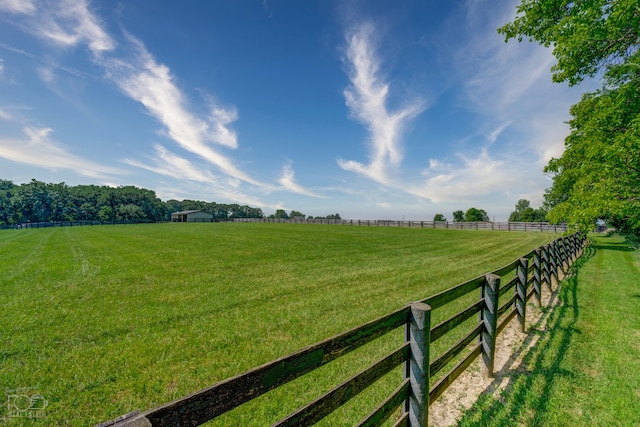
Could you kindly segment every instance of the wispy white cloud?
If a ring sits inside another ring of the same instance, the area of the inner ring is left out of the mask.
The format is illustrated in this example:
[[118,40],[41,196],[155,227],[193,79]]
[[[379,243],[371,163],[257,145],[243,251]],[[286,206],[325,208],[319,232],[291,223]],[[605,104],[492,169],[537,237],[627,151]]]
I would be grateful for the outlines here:
[[231,200],[237,203],[263,208],[267,206],[264,201],[230,187],[222,185],[186,180],[170,180],[172,181],[158,182],[155,190],[157,195],[163,200],[176,199],[182,199],[203,200],[203,195],[207,195],[205,200]]
[[192,162],[169,151],[159,143],[154,146],[156,155],[151,158],[152,165],[133,159],[125,159],[124,162],[130,165],[150,171],[158,174],[163,175],[177,179],[186,179],[199,182],[212,183],[218,182],[216,178],[210,171],[202,170],[195,166]]
[[94,55],[115,49],[116,44],[103,28],[95,15],[90,11],[86,0],[63,0],[44,5],[47,12],[38,14],[38,25],[31,28],[37,35],[56,44],[64,47],[69,46],[75,46],[82,43],[86,44]]
[[105,166],[72,154],[60,144],[50,138],[52,128],[41,128],[25,127],[23,131],[26,138],[0,138],[0,157],[13,161],[34,166],[51,169],[67,169],[84,176],[102,179],[116,175],[121,175],[125,172],[116,168]]
[[473,201],[492,193],[507,190],[518,179],[512,167],[503,160],[497,160],[491,157],[486,149],[482,149],[477,157],[468,157],[458,153],[458,160],[455,164],[442,162],[434,159],[430,161],[429,167],[421,173],[425,178],[425,183],[407,190],[412,194],[429,199],[436,203],[454,201]]
[[208,143],[213,143],[232,148],[238,147],[236,134],[226,126],[237,119],[237,112],[234,108],[226,109],[216,106],[211,107],[208,121],[197,116],[189,111],[185,99],[168,67],[155,61],[154,57],[148,52],[142,42],[131,36],[127,37],[134,49],[133,56],[127,61],[116,59],[103,60],[102,63],[108,71],[108,75],[126,95],[145,106],[150,115],[164,125],[166,135],[184,149],[201,157],[215,165],[227,175],[261,187],[262,183],[258,182],[236,167],[230,159],[212,148]]
[[[568,128],[563,122],[568,116],[569,106],[579,98],[576,92],[552,83],[549,70],[554,62],[552,52],[535,44],[506,42],[495,30],[512,19],[517,1],[509,7],[497,8],[488,0],[466,1],[459,10],[463,12],[463,25],[452,26],[455,30],[443,31],[440,46],[441,54],[449,58],[453,65],[450,71],[461,83],[460,106],[479,118],[473,137],[474,144],[461,144],[453,156],[448,156],[447,160],[433,159],[423,173],[426,181],[412,188],[412,193],[436,202],[463,200],[473,202],[491,195],[504,198],[535,193],[542,194],[548,183],[542,173],[542,168],[552,154],[561,152]],[[461,34],[461,29],[473,37]],[[461,40],[466,40],[465,44],[457,44]]]
[[291,162],[284,166],[281,177],[278,181],[282,186],[285,189],[294,193],[312,197],[320,198],[323,197],[305,188],[300,185],[295,181],[294,172]]
[[374,44],[375,26],[369,22],[357,26],[346,34],[347,43],[346,58],[351,85],[343,91],[346,103],[353,117],[365,125],[369,132],[370,140],[370,161],[367,165],[357,161],[339,159],[338,164],[344,169],[362,174],[380,183],[390,183],[389,168],[398,168],[403,158],[401,137],[407,122],[425,109],[424,101],[420,99],[408,100],[405,106],[395,111],[389,111],[387,104],[390,88],[389,83],[384,80],[380,71],[380,62]]
[[12,13],[23,14],[32,14],[36,12],[36,7],[33,0],[0,0],[0,11],[4,11]]
[[265,203],[261,200],[253,196],[247,194],[241,190],[241,181],[233,178],[222,180],[217,177],[208,170],[176,154],[171,152],[160,144],[154,144],[155,156],[149,156],[150,163],[143,162],[133,159],[124,159],[126,164],[172,178],[171,182],[159,186],[157,191],[159,196],[166,199],[181,198],[200,199],[202,194],[208,194],[210,197],[236,201],[240,203],[245,203],[253,206],[264,207]]
[[10,114],[2,108],[0,108],[0,119],[6,120],[10,120],[13,118],[11,114]]
[[[92,13],[86,0],[65,0],[47,5],[47,13],[34,13],[29,27],[36,35],[62,47],[86,45],[92,53],[92,60],[105,69],[107,76],[124,94],[143,105],[149,114],[160,122],[164,128],[163,133],[182,148],[203,158],[231,177],[261,187],[265,185],[238,168],[228,156],[213,148],[211,144],[233,149],[238,146],[236,133],[228,126],[239,118],[235,107],[224,108],[210,101],[210,109],[206,115],[198,115],[191,112],[185,97],[178,87],[169,67],[157,61],[141,41],[129,34],[125,34],[126,44],[117,51],[115,41],[102,26],[100,20]],[[52,68],[40,67],[40,77],[55,90]],[[123,51],[129,51],[129,55],[121,56]]]

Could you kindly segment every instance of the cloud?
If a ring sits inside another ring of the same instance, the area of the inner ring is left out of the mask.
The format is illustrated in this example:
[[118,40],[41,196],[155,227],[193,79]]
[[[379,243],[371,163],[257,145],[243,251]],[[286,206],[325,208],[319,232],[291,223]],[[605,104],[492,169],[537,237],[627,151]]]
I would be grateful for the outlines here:
[[0,0],[0,11],[4,11],[12,13],[21,14],[27,14],[27,15],[35,13],[37,9],[32,0]]
[[133,55],[130,60],[114,59],[103,60],[102,63],[107,70],[109,78],[128,96],[143,105],[152,116],[165,126],[165,135],[177,143],[180,147],[205,159],[232,177],[259,186],[264,186],[236,167],[230,159],[212,148],[208,143],[214,143],[231,148],[237,148],[237,138],[235,133],[226,126],[238,118],[235,108],[224,109],[218,106],[212,106],[207,121],[193,114],[188,110],[185,99],[168,67],[155,61],[154,57],[148,52],[142,42],[129,35],[128,39],[133,47]]
[[[213,149],[209,144],[214,144],[233,149],[238,146],[236,133],[228,126],[239,118],[235,107],[225,108],[210,102],[210,110],[204,118],[190,112],[185,97],[176,84],[175,79],[166,65],[157,62],[141,41],[130,35],[125,33],[126,44],[121,50],[129,50],[129,57],[117,56],[115,40],[102,28],[100,20],[90,11],[86,0],[65,0],[59,3],[47,4],[47,13],[34,13],[27,28],[38,36],[63,47],[86,45],[92,53],[93,62],[103,67],[107,75],[122,92],[135,101],[141,103],[150,115],[158,120],[164,127],[164,134],[184,149],[205,159],[233,178],[261,187],[262,183],[252,178],[236,167],[228,157]],[[54,78],[51,68],[41,68],[39,73],[44,82],[52,85]],[[34,5],[33,13],[37,11]]]
[[532,43],[507,43],[495,30],[512,19],[517,1],[503,8],[495,8],[489,0],[466,1],[460,9],[462,16],[455,14],[456,25],[444,24],[440,42],[436,43],[446,63],[452,65],[446,72],[460,82],[458,105],[476,116],[471,135],[458,145],[456,152],[444,159],[431,158],[429,167],[423,170],[425,181],[411,188],[411,193],[438,203],[452,201],[476,201],[491,196],[503,199],[526,192],[542,194],[548,183],[541,171],[551,155],[561,153],[564,139],[570,131],[564,122],[568,116],[569,106],[579,99],[579,92],[552,83],[549,70],[554,62],[552,51]]
[[177,179],[187,179],[193,181],[208,183],[214,183],[217,181],[215,177],[210,171],[198,169],[193,163],[186,159],[168,151],[166,148],[157,143],[154,147],[156,155],[151,159],[154,165],[150,165],[131,159],[125,159],[124,162],[130,165],[150,171],[158,174],[163,175]]
[[4,109],[0,108],[0,119],[6,120],[10,120],[13,118],[12,115],[5,111]]
[[284,166],[281,177],[278,181],[282,186],[285,189],[291,192],[303,195],[313,197],[319,198],[323,197],[316,194],[311,191],[306,189],[295,182],[294,172],[291,164],[290,163]]
[[405,106],[395,111],[388,111],[387,104],[390,89],[388,83],[380,76],[380,62],[373,44],[375,28],[370,22],[356,27],[346,34],[347,44],[346,61],[348,62],[350,86],[344,90],[345,100],[352,116],[366,127],[369,132],[370,154],[370,161],[368,165],[357,161],[339,159],[338,163],[343,169],[361,174],[381,183],[390,183],[389,168],[397,168],[403,160],[401,137],[407,122],[425,109],[424,101],[418,100],[407,101]]
[[517,180],[517,176],[509,165],[503,160],[497,160],[491,157],[486,149],[482,149],[478,157],[468,157],[462,154],[457,155],[459,162],[453,163],[444,163],[434,159],[430,160],[430,166],[421,173],[427,178],[421,186],[413,187],[407,190],[412,194],[429,199],[436,203],[454,201],[472,201],[492,193],[503,191],[507,190]]
[[86,0],[62,0],[44,6],[46,13],[40,13],[37,17],[37,25],[31,29],[36,35],[63,47],[74,46],[84,42],[95,56],[103,52],[113,50],[116,45],[112,38],[104,31],[95,15],[89,9]]
[[115,175],[121,175],[125,172],[120,169],[104,166],[70,153],[62,146],[49,138],[52,128],[40,128],[26,127],[22,130],[27,139],[0,138],[0,157],[13,161],[34,166],[51,169],[67,169],[87,177],[103,179]]

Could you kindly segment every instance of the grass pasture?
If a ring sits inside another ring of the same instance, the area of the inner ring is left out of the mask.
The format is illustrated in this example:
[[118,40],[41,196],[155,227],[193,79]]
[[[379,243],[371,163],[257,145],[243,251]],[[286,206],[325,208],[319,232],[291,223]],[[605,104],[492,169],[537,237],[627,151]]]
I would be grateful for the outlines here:
[[[167,402],[351,328],[417,300],[504,265],[557,236],[550,234],[310,225],[214,223],[76,227],[0,231],[0,387],[7,391],[29,386],[49,401],[45,419],[5,419],[6,425],[92,425],[136,409],[142,410]],[[401,345],[402,333],[369,345],[217,419],[210,425],[263,425],[272,423],[369,364],[382,353]],[[401,375],[398,370],[359,397],[351,407],[334,413],[325,425],[350,425],[369,412],[378,400],[396,386]],[[6,415],[0,405],[0,421]]]
[[618,236],[591,236],[593,243],[573,267],[571,275],[563,282],[559,291],[560,305],[550,312],[545,331],[533,330],[541,335],[540,341],[523,356],[523,366],[510,374],[510,383],[501,394],[488,393],[481,396],[472,408],[463,416],[458,425],[463,426],[489,425],[494,426],[640,426],[640,264],[640,251],[637,245]]

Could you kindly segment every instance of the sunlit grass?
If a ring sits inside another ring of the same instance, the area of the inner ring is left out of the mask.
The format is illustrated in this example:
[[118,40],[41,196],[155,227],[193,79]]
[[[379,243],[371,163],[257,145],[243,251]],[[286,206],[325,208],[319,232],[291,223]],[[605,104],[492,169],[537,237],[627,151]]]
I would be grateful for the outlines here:
[[619,237],[605,237],[599,236],[573,268],[574,273],[562,285],[560,292],[562,304],[551,312],[547,330],[541,333],[541,340],[524,358],[525,367],[513,372],[510,385],[501,395],[485,394],[459,423],[463,426],[501,426],[526,425],[555,426],[586,426],[639,425],[640,421],[640,321],[640,251]]
[[[35,425],[91,425],[137,409],[143,410],[167,402],[341,332],[505,264],[556,237],[548,234],[310,225],[220,223],[105,226],[0,231],[0,337],[0,385],[4,390],[32,386],[49,401],[45,420],[30,420]],[[400,345],[403,337],[400,332],[296,381],[214,422],[219,425],[270,424]],[[398,384],[392,377],[387,386],[373,387],[365,403],[354,405],[362,413],[337,415],[328,426],[352,422],[368,412],[387,388]]]

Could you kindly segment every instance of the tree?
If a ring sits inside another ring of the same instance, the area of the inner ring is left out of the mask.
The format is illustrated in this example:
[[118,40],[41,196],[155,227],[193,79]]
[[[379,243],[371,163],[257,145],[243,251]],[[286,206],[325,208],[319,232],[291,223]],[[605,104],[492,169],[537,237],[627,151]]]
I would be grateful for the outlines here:
[[298,211],[294,210],[292,210],[290,214],[289,213],[290,218],[294,218],[299,217],[303,219],[305,218],[305,215],[302,213]]
[[597,0],[587,1],[551,0],[521,0],[515,20],[499,29],[506,39],[533,39],[545,46],[552,46],[557,62],[552,68],[553,80],[574,85],[586,77],[599,73],[604,76],[604,85],[600,90],[583,95],[582,100],[571,108],[570,134],[565,140],[565,151],[560,158],[551,160],[544,171],[553,174],[553,185],[545,194],[545,207],[551,222],[566,221],[583,230],[591,230],[597,218],[607,219],[621,228],[640,235],[640,113],[640,10],[637,0]]
[[457,210],[452,213],[453,215],[453,221],[456,222],[462,222],[465,220],[465,216],[463,211],[461,210]]
[[585,231],[591,229],[598,218],[607,219],[626,231],[640,234],[640,89],[640,70],[632,79],[616,87],[605,88],[595,92],[585,94],[580,102],[571,108],[570,134],[565,141],[565,151],[561,157],[550,161],[545,170],[554,174],[552,187],[545,195],[546,205],[550,207],[549,217],[552,222],[569,221]]
[[154,191],[133,186],[116,187],[89,185],[68,186],[64,183],[45,183],[33,179],[28,183],[17,185],[10,181],[0,179],[0,225],[20,223],[25,221],[38,222],[45,221],[110,220],[150,221],[167,220],[172,212],[195,209],[213,213],[216,218],[251,217],[261,218],[264,214],[260,208],[254,208],[235,204],[229,205],[190,200],[170,200],[165,203],[157,197]]
[[541,222],[545,221],[546,214],[546,210],[542,208],[535,209],[531,207],[529,200],[524,199],[520,199],[515,206],[515,210],[510,214],[509,221],[512,222]]
[[434,216],[433,220],[434,222],[439,221],[446,221],[446,219],[443,214],[438,213]]
[[489,218],[486,212],[483,210],[472,207],[467,210],[464,216],[464,222],[482,222],[489,221]]
[[129,204],[125,205],[120,205],[117,210],[117,220],[134,221],[139,221],[145,219],[146,215],[142,208],[134,204]]
[[536,41],[546,47],[553,46],[553,53],[558,62],[552,67],[553,80],[557,82],[567,81],[570,85],[575,85],[588,76],[594,76],[597,72],[607,71],[630,62],[638,62],[639,30],[640,13],[637,0],[600,0],[582,1],[560,0],[522,0],[517,9],[517,15],[513,22],[507,24],[497,30],[508,40],[515,38],[521,41],[525,38]]
[[289,217],[285,210],[281,209],[277,209],[274,215],[274,218],[279,218],[288,219]]
[[8,224],[13,223],[12,217],[14,212],[11,202],[11,198],[14,190],[16,186],[12,181],[4,180],[0,179],[0,225],[4,225]]

